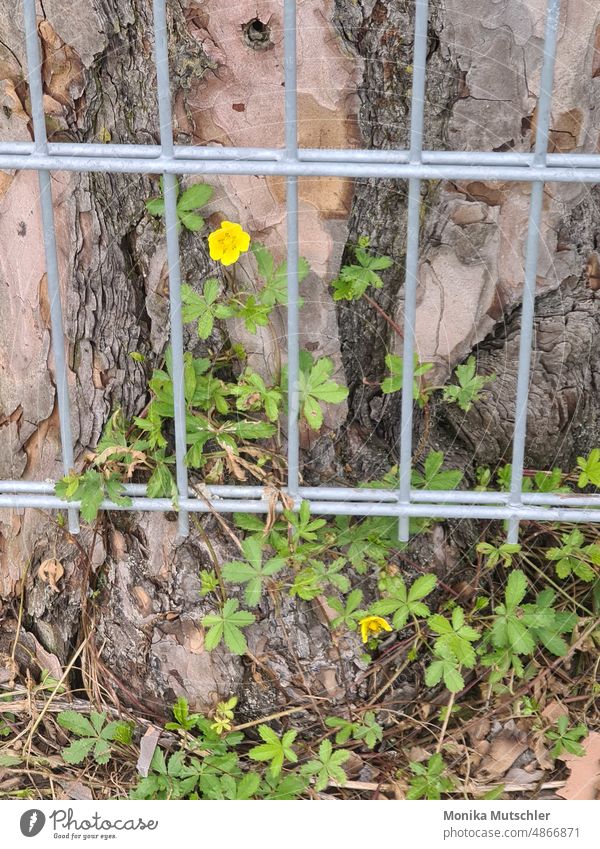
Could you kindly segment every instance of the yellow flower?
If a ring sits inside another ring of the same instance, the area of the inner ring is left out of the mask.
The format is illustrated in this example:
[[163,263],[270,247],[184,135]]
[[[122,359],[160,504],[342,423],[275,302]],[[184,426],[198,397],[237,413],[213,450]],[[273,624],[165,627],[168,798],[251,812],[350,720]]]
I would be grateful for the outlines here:
[[223,221],[219,229],[209,234],[208,238],[210,257],[214,260],[219,261],[225,266],[231,265],[237,261],[241,253],[248,250],[250,242],[250,236],[242,229],[241,225],[227,221]]
[[361,619],[359,622],[363,644],[367,642],[371,636],[375,636],[383,631],[391,632],[393,630],[389,623],[384,618],[377,616],[368,616]]

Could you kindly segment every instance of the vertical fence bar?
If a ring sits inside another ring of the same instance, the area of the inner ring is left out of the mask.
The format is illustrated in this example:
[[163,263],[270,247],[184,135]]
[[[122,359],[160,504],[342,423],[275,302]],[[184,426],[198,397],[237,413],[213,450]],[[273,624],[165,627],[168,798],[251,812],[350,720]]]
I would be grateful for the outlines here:
[[[299,489],[299,318],[298,263],[299,257],[298,234],[298,180],[295,176],[286,178],[287,248],[287,276],[288,298],[287,314],[288,358],[288,492],[296,500]],[[297,119],[297,56],[296,33],[296,0],[284,0],[284,72],[285,94],[285,159],[294,161],[298,160]]]
[[[410,178],[408,186],[407,236],[406,267],[404,294],[404,329],[400,453],[399,504],[407,507],[410,502],[412,459],[413,395],[416,301],[419,249],[420,211],[420,178]],[[428,15],[428,0],[416,0],[413,72],[413,84],[411,104],[410,161],[415,164],[421,163],[423,137]],[[407,541],[409,537],[409,517],[405,514],[399,518],[399,541]]]
[[[50,310],[53,352],[63,468],[65,476],[74,468],[73,447],[65,349],[63,316],[61,300],[51,182],[51,174],[47,171],[38,171],[42,225],[46,264],[47,282]],[[24,18],[29,89],[35,148],[36,153],[47,153],[47,139],[43,101],[41,70],[41,56],[37,28],[35,0],[24,0]],[[79,517],[77,508],[70,508],[67,513],[70,533],[79,533]]]
[[[176,475],[178,493],[181,498],[188,498],[188,478],[185,460],[186,450],[186,411],[184,381],[183,336],[181,289],[181,277],[177,209],[177,177],[170,173],[163,173],[163,192],[165,207],[165,218],[169,287],[174,408]],[[155,58],[157,73],[157,90],[160,128],[161,158],[172,160],[174,156],[168,51],[168,36],[165,0],[153,0],[153,10],[155,41]],[[189,531],[189,515],[187,511],[179,509],[179,535],[186,536]]]
[[[521,507],[529,386],[534,319],[536,281],[543,204],[544,182],[537,182],[532,185],[529,212],[519,354],[512,460],[511,487],[509,505]],[[541,167],[546,166],[557,36],[561,0],[548,0],[544,44],[544,55],[538,103],[536,135],[534,153],[534,166]],[[519,523],[517,518],[510,518],[508,528],[508,541],[515,544],[518,540]]]

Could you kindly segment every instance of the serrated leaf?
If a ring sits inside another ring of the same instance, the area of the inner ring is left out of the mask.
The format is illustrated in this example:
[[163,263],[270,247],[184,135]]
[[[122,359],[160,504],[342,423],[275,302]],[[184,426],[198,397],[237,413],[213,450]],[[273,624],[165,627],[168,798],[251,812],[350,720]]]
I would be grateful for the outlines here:
[[156,216],[161,216],[165,214],[165,207],[164,200],[161,196],[160,198],[153,198],[146,201],[145,205],[146,209],[151,215]]
[[213,187],[205,183],[194,183],[185,190],[180,196],[177,203],[178,212],[193,211],[207,204],[213,198],[214,191]]
[[96,732],[92,724],[87,717],[76,711],[68,710],[58,714],[56,719],[59,726],[82,737],[94,737]]
[[70,764],[79,764],[87,757],[96,744],[97,738],[90,738],[84,737],[73,742],[67,747],[61,750],[61,754],[64,761]]
[[181,222],[189,231],[194,232],[201,230],[205,223],[204,218],[196,213],[187,211],[182,211],[178,210],[178,217]]
[[524,573],[520,570],[514,570],[509,574],[505,594],[506,605],[508,609],[514,609],[519,605],[525,596],[527,589],[527,579]]
[[[224,631],[224,625],[223,621],[218,621],[210,627],[204,638],[204,647],[207,651],[211,651],[219,645],[223,637]],[[202,624],[207,624],[205,618]]]
[[408,600],[411,601],[419,600],[425,597],[431,593],[437,584],[437,577],[433,574],[427,574],[421,576],[414,581],[409,590],[408,595]]

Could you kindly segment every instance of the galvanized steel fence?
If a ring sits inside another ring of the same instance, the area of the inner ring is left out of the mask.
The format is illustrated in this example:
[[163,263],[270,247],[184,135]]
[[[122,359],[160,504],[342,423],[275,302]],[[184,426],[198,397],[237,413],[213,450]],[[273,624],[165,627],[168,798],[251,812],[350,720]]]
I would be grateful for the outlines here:
[[[176,205],[176,175],[280,175],[286,177],[288,306],[287,311],[288,398],[287,493],[297,506],[305,498],[316,515],[398,516],[400,540],[408,539],[409,517],[472,518],[509,520],[509,541],[517,541],[520,520],[580,522],[600,520],[600,496],[523,492],[525,439],[537,265],[544,184],[550,182],[600,183],[600,155],[547,153],[560,0],[548,0],[534,152],[530,153],[423,151],[428,9],[428,0],[415,0],[414,58],[409,149],[398,151],[298,149],[297,119],[296,0],[284,1],[285,148],[224,148],[175,145],[173,139],[165,0],[153,0],[160,145],[48,143],[44,117],[40,49],[37,30],[35,0],[23,0],[28,73],[34,142],[0,142],[0,169],[36,169],[39,179],[63,465],[66,475],[74,464],[63,325],[50,173],[56,171],[163,174],[174,390],[175,451],[180,533],[187,534],[189,512],[266,512],[270,506],[262,486],[207,486],[207,499],[190,494],[185,460],[186,448],[181,281]],[[525,181],[531,183],[510,492],[411,490],[414,346],[419,240],[420,183],[423,179]],[[404,314],[403,387],[401,412],[400,469],[397,491],[299,485],[299,388],[298,200],[297,181],[299,176],[396,179],[408,181],[408,214]],[[78,504],[55,497],[52,482],[0,481],[0,508],[68,509],[70,531],[78,531]],[[145,485],[129,484],[125,491],[133,498],[128,510],[168,512],[174,508],[171,499],[147,497]],[[110,501],[104,501],[103,509],[122,509]]]

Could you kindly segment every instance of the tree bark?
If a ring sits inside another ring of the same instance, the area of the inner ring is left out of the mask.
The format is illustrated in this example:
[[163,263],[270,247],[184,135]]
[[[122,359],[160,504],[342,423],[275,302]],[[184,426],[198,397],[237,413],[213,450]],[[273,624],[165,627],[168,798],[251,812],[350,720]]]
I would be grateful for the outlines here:
[[[200,619],[210,606],[199,598],[199,570],[212,567],[206,533],[221,560],[238,555],[216,519],[206,516],[186,544],[176,546],[174,517],[112,515],[74,543],[52,517],[26,510],[0,514],[0,590],[7,617],[24,584],[25,629],[62,662],[84,638],[84,685],[161,716],[179,694],[201,708],[237,691],[251,717],[291,702],[352,700],[360,690],[360,647],[354,637],[332,639],[325,610],[286,599],[281,609],[268,597],[249,631],[250,656],[242,661],[222,652],[205,653]],[[475,352],[479,371],[498,376],[468,415],[436,401],[428,433],[416,415],[414,445],[442,450],[472,478],[477,464],[496,466],[510,460],[529,186],[516,183],[423,182],[417,344],[421,361],[434,362],[433,382],[443,383],[455,365]],[[145,213],[144,200],[158,193],[157,180],[140,176],[54,173],[53,181],[78,463],[95,444],[115,407],[131,417],[147,404],[147,379],[168,343],[168,283],[163,228]],[[315,354],[332,356],[350,390],[347,409],[331,411],[319,439],[303,434],[304,477],[309,483],[373,479],[395,462],[399,427],[399,397],[380,394],[386,353],[400,353],[401,339],[366,300],[336,306],[325,289],[360,236],[368,236],[374,249],[395,259],[373,299],[398,324],[402,324],[406,205],[405,183],[387,180],[345,181],[300,180],[301,245],[314,270],[304,285],[302,346]],[[598,415],[597,289],[600,282],[597,191],[578,186],[546,186],[526,460],[534,467],[569,466],[595,443]],[[535,130],[535,105],[541,64],[542,4],[463,0],[432,0],[429,27],[425,148],[530,151]],[[299,2],[300,145],[398,149],[407,145],[411,90],[413,4],[402,0],[336,0],[331,4]],[[175,141],[183,144],[278,145],[283,137],[281,3],[242,1],[234,12],[213,0],[206,4],[182,0],[168,4]],[[81,9],[61,0],[45,0],[39,9],[49,139],[158,144],[151,0],[97,0]],[[35,174],[20,172],[0,176],[0,478],[55,479],[61,472],[44,265]],[[554,150],[594,151],[599,137],[594,101],[600,68],[597,14],[568,0],[561,25],[551,143]],[[208,212],[210,224],[231,217],[283,256],[285,217],[281,179],[210,178],[217,190]],[[0,8],[0,139],[31,139],[21,24],[13,9]],[[219,327],[205,345],[187,333],[186,346],[198,356],[229,338],[249,344],[254,367],[272,375],[285,351],[283,315],[276,318],[276,332],[250,339],[235,321]],[[213,271],[202,239],[183,230],[180,241],[184,278],[196,287]],[[440,547],[439,537],[418,544],[416,555],[444,570],[452,558],[449,542]],[[37,577],[38,564],[49,556],[59,557],[66,570],[57,594]],[[258,50],[246,26],[257,18],[269,28]]]

